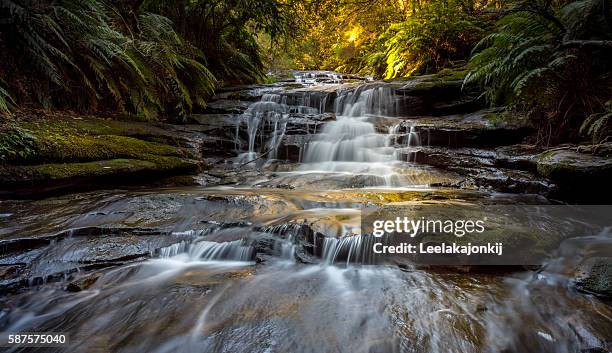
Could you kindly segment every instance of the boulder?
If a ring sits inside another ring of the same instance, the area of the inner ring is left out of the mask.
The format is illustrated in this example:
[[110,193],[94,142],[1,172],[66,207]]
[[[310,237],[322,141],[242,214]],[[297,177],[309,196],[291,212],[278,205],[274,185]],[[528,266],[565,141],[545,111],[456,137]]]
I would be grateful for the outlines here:
[[517,162],[508,162],[509,157],[517,160],[528,159],[532,155],[521,154],[520,149],[523,145],[517,145],[517,152],[510,145],[499,151],[489,149],[467,148],[459,148],[453,149],[441,147],[418,147],[399,150],[399,157],[405,160],[421,164],[425,164],[452,171],[466,177],[460,184],[464,186],[489,187],[502,192],[531,193],[547,195],[554,186],[549,180],[540,177],[528,170],[521,170],[524,164]]
[[580,267],[575,283],[576,286],[579,290],[607,298],[612,298],[612,257],[594,257],[585,261]]
[[474,111],[483,107],[483,103],[479,96],[478,90],[471,87],[464,87],[463,80],[467,72],[466,70],[448,69],[435,74],[429,75],[417,76],[409,80],[404,82],[396,89],[396,93],[402,97],[402,105],[406,107],[406,111],[407,115],[419,115],[426,114],[436,116],[440,116],[452,114],[461,114]]
[[532,128],[520,122],[506,122],[498,120],[500,111],[492,109],[487,109],[463,115],[454,115],[439,117],[422,117],[403,121],[397,128],[397,132],[404,135],[397,140],[401,144],[407,144],[411,127],[419,135],[420,145],[454,147],[472,147],[499,146],[519,143],[534,131]]
[[612,158],[606,155],[599,155],[580,152],[580,148],[569,146],[553,149],[544,152],[536,157],[537,171],[540,175],[550,179],[560,186],[554,197],[577,202],[608,203],[610,198],[605,191],[609,189],[609,183],[612,178]]

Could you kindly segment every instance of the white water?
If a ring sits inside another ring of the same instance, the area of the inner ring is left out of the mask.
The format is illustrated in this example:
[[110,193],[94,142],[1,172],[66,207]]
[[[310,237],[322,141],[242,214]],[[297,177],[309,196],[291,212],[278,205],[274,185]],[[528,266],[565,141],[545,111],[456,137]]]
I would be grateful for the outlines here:
[[363,85],[339,95],[335,102],[336,121],[327,123],[320,134],[307,145],[304,157],[304,164],[301,168],[302,171],[330,172],[356,174],[369,176],[374,179],[374,185],[393,185],[398,184],[399,178],[396,167],[398,161],[393,144],[394,140],[394,134],[377,133],[374,119],[398,116],[398,108],[397,99],[391,87]]
[[180,257],[187,262],[192,261],[216,261],[221,260],[244,261],[253,261],[255,254],[255,249],[244,241],[240,240],[218,243],[220,242],[197,240],[193,242],[182,242],[160,249],[160,258],[169,258]]
[[[236,148],[240,151],[240,135],[241,127],[245,125],[248,136],[248,147],[246,152],[239,154],[238,159],[239,163],[249,162],[259,157],[261,153],[265,154],[267,159],[275,159],[277,156],[277,151],[285,134],[289,117],[291,113],[303,114],[317,114],[323,112],[327,103],[326,96],[322,99],[314,99],[309,92],[305,92],[298,101],[288,102],[289,96],[285,95],[269,93],[263,95],[260,101],[251,104],[238,121],[236,128],[235,141]],[[257,148],[258,143],[263,147]]]
[[286,97],[276,94],[263,94],[261,101],[252,104],[244,113],[238,123],[236,130],[236,144],[238,144],[241,125],[245,124],[248,136],[248,152],[239,155],[239,162],[245,162],[252,161],[258,157],[255,149],[258,133],[262,128],[261,124],[272,124],[274,127],[273,134],[267,145],[268,149],[276,150],[284,134],[287,122],[286,121],[289,114],[289,108],[285,103]]

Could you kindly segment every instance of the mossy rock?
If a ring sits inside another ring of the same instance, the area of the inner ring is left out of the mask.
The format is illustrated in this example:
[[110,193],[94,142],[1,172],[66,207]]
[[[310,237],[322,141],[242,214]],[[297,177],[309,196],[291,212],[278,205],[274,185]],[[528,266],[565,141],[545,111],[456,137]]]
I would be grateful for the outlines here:
[[577,152],[569,149],[554,149],[543,152],[537,159],[537,172],[543,176],[556,180],[564,180],[581,177],[612,176],[612,159],[584,153]]
[[192,160],[187,160],[175,157],[151,156],[150,160],[124,159],[117,159],[79,163],[68,163],[46,164],[22,166],[6,166],[0,167],[0,182],[7,184],[20,184],[44,181],[53,181],[70,179],[75,178],[91,178],[149,172],[162,174],[179,173],[192,173],[198,170],[199,166],[197,162]]
[[595,257],[587,260],[581,265],[580,272],[576,281],[576,286],[579,290],[594,294],[603,297],[612,298],[612,257]]
[[37,143],[39,151],[38,160],[48,162],[80,162],[111,159],[121,158],[140,159],[148,160],[147,156],[151,155],[179,157],[186,154],[175,147],[157,143],[144,141],[131,137],[111,135],[90,136],[63,135],[54,133],[52,134],[37,134]]
[[575,149],[562,148],[545,151],[535,158],[538,174],[552,180],[559,187],[552,197],[572,202],[591,203],[605,203],[609,202],[606,191],[612,179],[612,159],[607,157],[599,156],[591,154],[577,152]]
[[118,121],[89,117],[80,117],[59,115],[52,118],[47,116],[34,120],[16,120],[0,131],[0,181],[5,191],[22,187],[50,187],[84,180],[94,185],[98,182],[104,183],[110,179],[121,185],[127,175],[131,179],[157,178],[177,175],[198,173],[202,164],[192,150],[178,147],[179,143],[174,143],[176,132],[143,123],[130,121]]
[[465,77],[466,77],[468,73],[468,69],[464,67],[465,68],[448,68],[441,70],[437,73],[432,76],[434,80],[445,81],[463,81]]

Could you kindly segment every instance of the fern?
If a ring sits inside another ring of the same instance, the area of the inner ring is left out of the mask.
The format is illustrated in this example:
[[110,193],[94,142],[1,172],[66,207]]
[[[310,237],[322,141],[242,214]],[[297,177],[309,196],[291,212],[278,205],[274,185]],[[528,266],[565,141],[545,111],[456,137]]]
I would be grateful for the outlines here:
[[[161,113],[187,115],[196,105],[203,106],[206,99],[212,95],[217,81],[206,65],[206,60],[201,52],[183,39],[174,29],[171,20],[158,14],[142,12],[135,18],[123,18],[119,9],[99,0],[68,0],[60,1],[0,0],[0,21],[11,30],[0,32],[0,43],[7,43],[7,50],[0,54],[3,62],[10,63],[17,62],[16,58],[28,57],[31,64],[11,67],[3,66],[4,71],[11,73],[10,82],[18,81],[23,83],[15,87],[15,92],[37,101],[46,108],[67,106],[83,111],[94,110],[101,105],[135,113],[151,120]],[[0,88],[0,110],[5,111],[14,102],[4,88]],[[24,89],[24,84],[32,87]]]
[[445,67],[452,66],[452,61],[461,60],[467,57],[472,46],[482,35],[484,31],[481,24],[476,17],[464,12],[455,1],[441,1],[424,6],[419,13],[405,21],[393,24],[379,37],[379,41],[383,43],[383,53],[377,53],[369,57],[379,63],[384,55],[386,67],[384,73],[384,78],[391,78],[411,75],[417,72],[423,73],[436,72]]
[[0,114],[4,114],[9,115],[11,112],[11,108],[15,103],[8,91],[3,87],[4,83],[0,78]]
[[[604,59],[610,53],[605,49],[580,48],[564,45],[570,40],[611,39],[612,34],[606,22],[601,0],[572,1],[557,8],[551,7],[549,1],[532,1],[517,1],[509,13],[497,22],[495,32],[483,38],[475,47],[470,63],[471,70],[465,79],[464,84],[476,83],[481,85],[484,97],[491,104],[508,104],[514,109],[528,113],[543,132],[543,143],[559,142],[577,137],[575,133],[585,117],[591,113],[599,119],[608,119],[595,112],[603,110],[602,102],[611,95],[611,67],[609,61]],[[584,126],[595,127],[593,117],[585,121],[582,130],[593,135],[598,128],[589,129]]]
[[593,114],[588,117],[583,123],[580,129],[580,133],[591,137],[594,143],[606,140],[610,136],[612,136],[612,101],[608,101],[606,104],[606,110],[600,113]]

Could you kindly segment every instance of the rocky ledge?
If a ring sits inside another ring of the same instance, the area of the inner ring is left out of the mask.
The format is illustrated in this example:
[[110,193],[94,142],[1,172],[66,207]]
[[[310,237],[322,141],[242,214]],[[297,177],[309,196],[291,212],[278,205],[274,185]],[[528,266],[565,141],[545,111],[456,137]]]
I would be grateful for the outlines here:
[[103,119],[90,117],[68,115],[48,117],[44,116],[33,119],[21,119],[3,127],[0,131],[0,193],[15,195],[67,189],[78,189],[113,183],[143,182],[174,175],[196,174],[204,165],[201,161],[201,139],[194,133],[173,125]]

